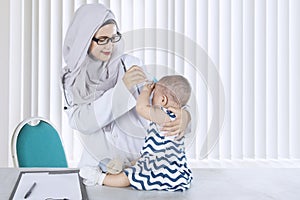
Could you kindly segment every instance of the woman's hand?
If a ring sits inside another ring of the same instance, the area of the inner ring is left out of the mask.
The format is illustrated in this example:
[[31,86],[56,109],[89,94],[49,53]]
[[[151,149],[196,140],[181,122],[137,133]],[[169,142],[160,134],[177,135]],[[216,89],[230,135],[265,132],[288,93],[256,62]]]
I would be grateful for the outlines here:
[[145,82],[146,78],[146,76],[143,71],[141,67],[135,65],[130,68],[130,69],[126,71],[122,79],[125,85],[128,89],[130,91],[133,87],[134,86],[140,83]]
[[164,127],[160,130],[168,132],[164,135],[167,136],[171,136],[176,135],[176,138],[174,139],[178,140],[182,138],[184,136],[185,130],[187,127],[191,119],[190,113],[187,111],[183,109],[179,108],[178,109],[176,108],[170,107],[167,109],[171,111],[176,115],[176,119],[174,121],[170,121],[165,123],[162,125]]

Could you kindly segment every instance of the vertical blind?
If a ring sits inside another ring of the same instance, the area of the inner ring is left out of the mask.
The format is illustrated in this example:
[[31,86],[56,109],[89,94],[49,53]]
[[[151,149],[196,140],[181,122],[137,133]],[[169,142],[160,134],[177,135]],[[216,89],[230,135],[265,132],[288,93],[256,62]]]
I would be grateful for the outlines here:
[[9,68],[3,66],[9,66],[9,53],[10,53],[8,49],[9,45],[9,40],[10,36],[9,33],[9,29],[10,25],[8,20],[10,15],[9,9],[10,3],[9,1],[1,3],[0,12],[0,23],[2,30],[8,30],[6,31],[1,31],[0,36],[1,34],[0,41],[0,62],[2,66],[1,68],[0,81],[1,88],[0,107],[1,112],[0,117],[0,125],[1,129],[0,134],[1,139],[0,142],[0,166],[6,167],[9,156],[8,149],[9,149],[8,140],[9,142],[8,127],[9,118],[8,115],[9,111],[8,106],[9,100],[8,95],[9,97]]
[[115,14],[126,41],[126,53],[132,54],[142,59],[149,72],[158,77],[168,74],[177,73],[185,75],[191,83],[193,90],[192,113],[194,113],[195,135],[187,151],[192,159],[203,159],[296,159],[300,159],[300,86],[300,26],[299,19],[300,1],[294,0],[208,0],[155,0],[151,1],[129,0],[106,0],[100,1],[86,0],[54,0],[50,1],[28,0],[24,1],[12,0],[10,6],[10,22],[9,109],[9,139],[18,122],[27,117],[38,115],[49,119],[55,124],[62,136],[68,158],[72,162],[77,163],[82,148],[76,136],[77,133],[69,128],[67,118],[62,109],[63,101],[60,83],[60,70],[64,64],[61,50],[65,33],[75,11],[81,4],[101,2],[110,8]]

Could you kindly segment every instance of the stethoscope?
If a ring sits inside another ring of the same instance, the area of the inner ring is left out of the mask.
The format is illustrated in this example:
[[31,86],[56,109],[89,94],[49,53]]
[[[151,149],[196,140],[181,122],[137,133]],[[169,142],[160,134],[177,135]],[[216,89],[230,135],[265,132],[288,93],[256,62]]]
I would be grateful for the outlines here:
[[62,82],[63,94],[65,101],[67,105],[67,107],[65,104],[64,109],[65,110],[69,109],[68,108],[68,107],[72,107],[72,106],[69,102],[66,95],[65,80],[66,74],[67,76],[70,72],[71,73],[70,69],[66,69],[68,70],[63,74],[62,78]]

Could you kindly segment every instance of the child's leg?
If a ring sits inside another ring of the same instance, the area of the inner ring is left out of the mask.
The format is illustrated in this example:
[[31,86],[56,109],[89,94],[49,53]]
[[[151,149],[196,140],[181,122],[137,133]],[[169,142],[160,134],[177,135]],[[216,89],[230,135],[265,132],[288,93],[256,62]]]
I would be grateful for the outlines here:
[[127,177],[124,172],[122,172],[118,174],[107,174],[104,179],[103,184],[104,185],[116,187],[126,187],[130,185],[130,183]]

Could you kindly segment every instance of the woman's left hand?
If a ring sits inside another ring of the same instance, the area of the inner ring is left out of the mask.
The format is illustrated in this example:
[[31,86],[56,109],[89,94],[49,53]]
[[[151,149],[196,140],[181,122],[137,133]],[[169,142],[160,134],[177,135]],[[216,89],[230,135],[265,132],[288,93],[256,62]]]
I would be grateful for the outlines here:
[[172,136],[176,135],[176,138],[174,139],[178,140],[182,138],[184,136],[185,130],[187,127],[191,119],[190,113],[184,109],[178,108],[169,107],[168,110],[172,111],[176,116],[176,119],[173,121],[165,122],[162,126],[161,132],[162,131],[168,132],[164,135],[167,136]]

